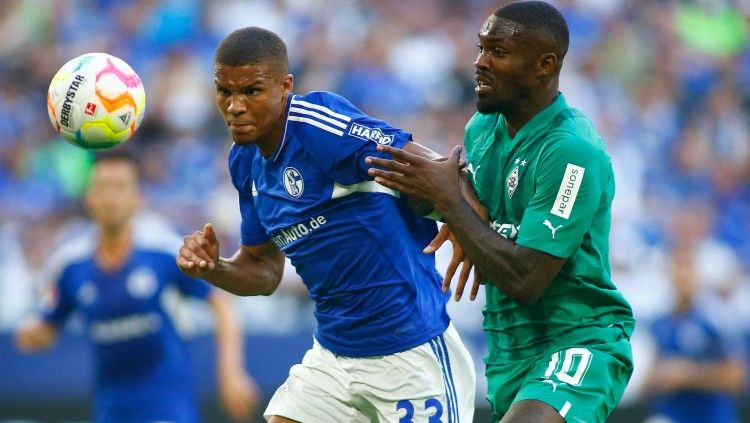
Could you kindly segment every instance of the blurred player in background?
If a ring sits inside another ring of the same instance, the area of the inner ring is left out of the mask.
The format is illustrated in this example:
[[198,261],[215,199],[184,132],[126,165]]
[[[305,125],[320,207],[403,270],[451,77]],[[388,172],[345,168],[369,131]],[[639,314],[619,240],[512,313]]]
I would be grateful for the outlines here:
[[705,305],[700,303],[701,295],[697,278],[698,272],[693,252],[680,244],[673,253],[671,267],[675,298],[675,303],[672,311],[658,318],[652,325],[653,338],[657,345],[658,357],[651,367],[646,387],[652,402],[654,418],[649,422],[688,423],[732,423],[740,421],[737,397],[742,391],[745,381],[745,369],[741,340],[724,332],[712,323],[706,312]]
[[196,422],[201,419],[192,381],[186,345],[179,335],[168,306],[178,293],[208,301],[215,317],[217,353],[217,376],[222,403],[230,415],[238,421],[248,419],[259,400],[255,385],[245,371],[242,334],[235,319],[228,294],[183,274],[175,265],[174,249],[180,239],[168,233],[139,230],[132,221],[141,201],[139,186],[139,166],[134,157],[123,151],[110,151],[99,156],[93,168],[84,204],[98,228],[96,235],[69,241],[50,261],[48,277],[53,292],[51,302],[41,315],[25,322],[16,334],[17,346],[23,351],[37,351],[51,346],[69,316],[76,310],[84,316],[87,335],[94,346],[96,383],[93,419],[98,422],[142,423],[159,421]]
[[472,422],[474,409],[475,376],[473,362],[446,313],[447,295],[441,292],[441,278],[434,266],[434,257],[421,252],[437,233],[436,223],[416,214],[402,196],[371,181],[364,159],[380,144],[390,144],[433,157],[437,155],[411,141],[411,134],[362,113],[344,98],[328,92],[292,93],[293,83],[284,42],[271,31],[253,27],[236,30],[221,42],[215,56],[216,101],[235,143],[229,155],[229,165],[233,184],[238,191],[242,217],[240,249],[230,258],[219,258],[219,245],[211,224],[185,238],[177,262],[182,271],[240,295],[270,295],[275,291],[283,271],[284,255],[289,256],[316,304],[315,314],[318,324],[312,347],[274,395],[264,413],[270,422],[450,421]]
[[488,345],[487,367],[488,391],[494,422],[603,422],[619,402],[633,369],[630,339],[634,324],[631,308],[610,280],[608,238],[614,182],[610,160],[602,140],[586,117],[568,106],[558,88],[560,71],[568,46],[568,27],[563,17],[553,6],[539,1],[511,3],[488,17],[479,32],[479,53],[475,62],[478,100],[477,112],[466,126],[464,143],[466,148],[468,177],[489,213],[490,226],[484,223],[459,193],[459,147],[454,148],[448,161],[434,162],[384,145],[381,150],[392,153],[397,161],[372,158],[367,161],[385,169],[370,169],[378,182],[411,195],[431,201],[440,212],[468,257],[486,279],[485,329]]

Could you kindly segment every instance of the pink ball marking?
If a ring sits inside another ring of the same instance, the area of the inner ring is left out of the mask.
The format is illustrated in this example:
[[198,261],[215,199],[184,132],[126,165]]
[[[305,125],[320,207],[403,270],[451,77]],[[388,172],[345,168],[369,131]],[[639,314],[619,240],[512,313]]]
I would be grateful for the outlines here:
[[97,81],[103,73],[112,73],[116,75],[128,88],[133,88],[137,87],[141,85],[141,81],[137,74],[127,75],[118,68],[112,63],[111,59],[107,58],[107,66],[100,71],[96,76]]

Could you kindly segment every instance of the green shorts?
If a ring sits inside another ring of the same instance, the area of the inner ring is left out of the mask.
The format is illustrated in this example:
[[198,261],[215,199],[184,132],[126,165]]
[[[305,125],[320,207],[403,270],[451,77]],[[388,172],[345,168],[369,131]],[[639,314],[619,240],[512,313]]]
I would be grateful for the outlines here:
[[488,364],[486,371],[488,386],[487,398],[491,404],[493,422],[498,422],[509,409],[512,403],[523,400],[538,400],[550,405],[569,423],[593,423],[604,422],[620,400],[633,370],[632,355],[629,336],[617,326],[602,328],[597,337],[601,342],[567,343],[562,338],[558,347],[535,357],[502,365]]

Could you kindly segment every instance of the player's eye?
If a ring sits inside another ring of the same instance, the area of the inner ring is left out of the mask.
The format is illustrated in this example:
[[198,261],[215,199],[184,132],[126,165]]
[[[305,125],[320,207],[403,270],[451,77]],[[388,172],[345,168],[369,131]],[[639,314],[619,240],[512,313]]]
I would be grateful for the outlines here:
[[224,96],[228,96],[229,95],[229,91],[225,88],[218,86],[216,86],[216,90],[217,94]]
[[478,51],[481,53],[482,51],[483,53],[483,48],[481,44],[477,44]]
[[249,87],[242,90],[242,94],[249,95],[255,95],[261,92],[261,91],[259,88],[255,87]]

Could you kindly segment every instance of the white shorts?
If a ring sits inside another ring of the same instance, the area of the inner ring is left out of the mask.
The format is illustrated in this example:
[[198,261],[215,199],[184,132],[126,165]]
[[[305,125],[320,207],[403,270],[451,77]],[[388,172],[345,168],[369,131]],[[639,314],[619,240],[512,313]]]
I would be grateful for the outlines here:
[[362,422],[418,422],[441,423],[464,422],[469,423],[473,421],[476,377],[473,361],[452,323],[442,335],[409,350],[385,356],[358,358],[338,356],[314,341],[312,349],[307,351],[301,363],[293,366],[285,383],[278,388],[264,413],[266,420],[275,415],[305,423]]

